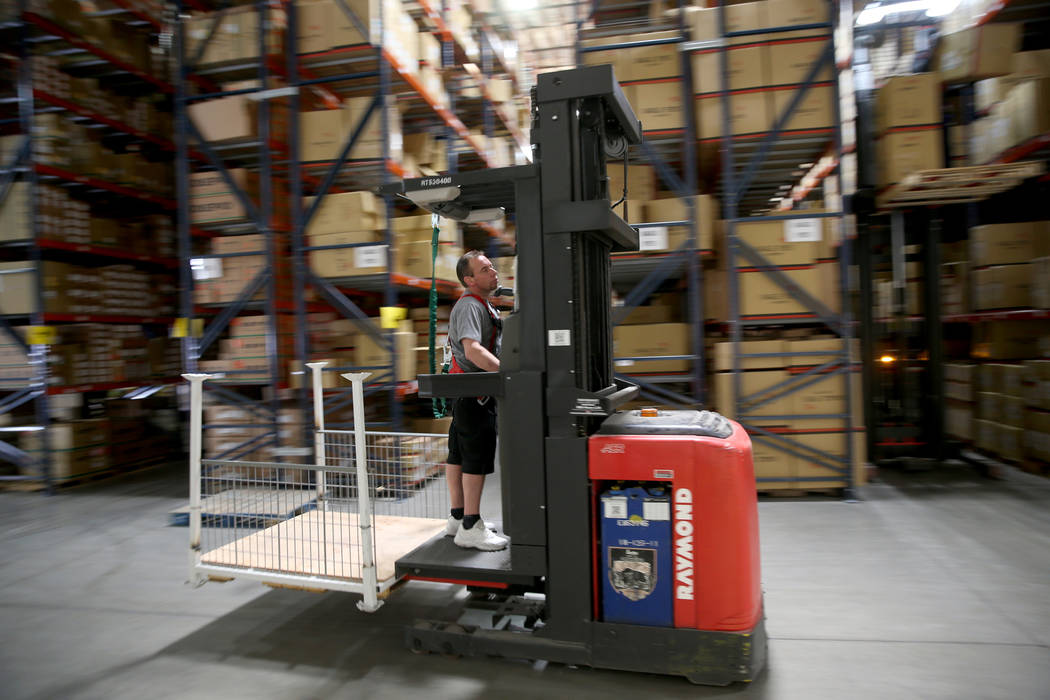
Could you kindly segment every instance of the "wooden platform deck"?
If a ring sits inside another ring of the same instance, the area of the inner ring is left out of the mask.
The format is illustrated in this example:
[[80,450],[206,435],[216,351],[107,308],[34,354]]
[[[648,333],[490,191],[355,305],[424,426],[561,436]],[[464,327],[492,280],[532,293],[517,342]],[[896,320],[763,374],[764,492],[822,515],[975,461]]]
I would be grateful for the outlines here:
[[[356,513],[324,512],[313,510],[203,553],[201,563],[293,574],[325,577],[361,581],[361,534]],[[445,530],[446,521],[442,519],[376,515],[374,527],[377,580],[382,582],[395,577],[395,561]]]

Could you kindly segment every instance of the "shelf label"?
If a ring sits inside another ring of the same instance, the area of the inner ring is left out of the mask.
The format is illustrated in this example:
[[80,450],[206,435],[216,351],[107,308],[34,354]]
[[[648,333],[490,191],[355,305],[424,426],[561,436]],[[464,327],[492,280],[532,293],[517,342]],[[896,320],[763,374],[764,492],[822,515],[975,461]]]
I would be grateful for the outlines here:
[[192,276],[195,281],[201,281],[220,278],[223,276],[222,261],[220,258],[192,258],[190,261]]
[[658,250],[665,250],[669,248],[668,228],[665,226],[656,226],[652,227],[643,227],[639,229],[639,251]]
[[792,218],[784,221],[784,235],[785,241],[789,243],[798,242],[820,242],[822,238],[821,218]]
[[385,329],[397,329],[400,321],[407,318],[407,309],[403,307],[380,307],[381,327]]
[[56,338],[56,328],[47,326],[28,326],[26,332],[26,339],[28,344],[33,345],[53,345]]
[[194,337],[200,337],[203,335],[204,325],[203,319],[197,318],[193,319],[183,318],[177,318],[172,328],[171,337],[175,338]]
[[571,345],[571,331],[568,329],[561,329],[557,330],[548,330],[548,345],[552,347],[566,347]]
[[386,245],[371,246],[359,247],[354,249],[354,263],[356,268],[385,267],[387,262]]

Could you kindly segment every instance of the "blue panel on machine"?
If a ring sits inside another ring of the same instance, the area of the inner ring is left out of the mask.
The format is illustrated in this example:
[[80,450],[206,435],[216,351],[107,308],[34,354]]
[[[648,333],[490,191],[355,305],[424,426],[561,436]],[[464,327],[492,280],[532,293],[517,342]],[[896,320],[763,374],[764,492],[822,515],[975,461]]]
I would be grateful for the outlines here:
[[604,568],[602,605],[604,621],[652,626],[673,626],[671,512],[669,490],[665,488],[635,486],[628,488],[612,487],[601,494],[601,554]]

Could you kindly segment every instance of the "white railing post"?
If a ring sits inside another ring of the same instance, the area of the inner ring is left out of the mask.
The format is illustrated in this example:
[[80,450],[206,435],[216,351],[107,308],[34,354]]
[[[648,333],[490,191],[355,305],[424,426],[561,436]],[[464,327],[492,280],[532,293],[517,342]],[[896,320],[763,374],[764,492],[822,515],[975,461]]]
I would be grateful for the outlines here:
[[[305,363],[311,369],[311,380],[314,418],[314,436],[315,464],[325,467],[326,463],[324,430],[325,430],[323,399],[322,370],[328,364],[327,361]],[[323,469],[315,471],[317,509],[323,512],[327,510],[326,497],[326,477]]]
[[357,604],[359,609],[366,612],[375,612],[383,603],[377,599],[377,573],[373,548],[372,517],[372,508],[367,469],[367,461],[364,408],[363,403],[363,382],[371,373],[361,372],[359,373],[345,373],[341,375],[352,382],[353,416],[355,440],[355,462],[359,502],[359,513],[358,517],[362,546],[362,578],[364,599]]
[[190,382],[190,392],[189,489],[190,493],[189,512],[189,584],[199,586],[206,582],[207,578],[197,572],[197,568],[201,560],[201,510],[201,474],[202,440],[203,382],[213,376],[208,374],[183,374],[182,377]]

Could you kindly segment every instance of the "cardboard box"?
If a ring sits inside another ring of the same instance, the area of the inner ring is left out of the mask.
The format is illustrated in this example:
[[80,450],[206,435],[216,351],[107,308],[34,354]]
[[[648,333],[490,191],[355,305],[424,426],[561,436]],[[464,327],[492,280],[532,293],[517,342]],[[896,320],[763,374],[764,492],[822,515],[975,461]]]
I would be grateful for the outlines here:
[[879,170],[878,175],[880,185],[888,185],[898,182],[911,173],[923,170],[944,168],[944,148],[941,128],[933,129],[887,133],[878,140],[877,145]]
[[1050,462],[1050,432],[1025,429],[1022,439],[1023,454],[1027,458],[1032,458],[1046,462]]
[[[613,328],[613,353],[616,358],[687,355],[692,354],[690,325],[682,323],[665,323],[640,325],[618,326]],[[614,361],[617,371],[633,374],[653,374],[679,372],[689,372],[693,361],[686,359],[680,360],[660,360],[654,361],[618,360]]]
[[940,77],[935,73],[920,73],[911,75],[893,76],[887,79],[884,85],[878,90],[876,102],[876,119],[878,132],[882,132],[895,127],[942,124]]
[[942,265],[940,281],[941,285],[942,313],[947,315],[968,313],[972,309],[969,285],[969,265],[965,263],[948,263]]
[[[851,470],[854,483],[861,485],[866,482],[865,464],[867,460],[864,430],[848,431],[834,431],[792,434],[785,436],[794,442],[831,456],[832,460],[827,457],[822,457],[820,462],[799,457],[795,461],[795,481],[791,486],[795,488],[808,489],[842,487],[847,481]],[[848,440],[852,441],[853,463],[849,464],[847,460]],[[834,468],[827,464],[833,460]]]
[[[714,232],[720,212],[719,203],[715,197],[708,195],[696,195],[693,200],[696,219],[697,247],[702,250],[709,250],[714,248]],[[690,213],[686,200],[678,198],[650,200],[644,204],[644,218],[646,222],[689,221]],[[689,226],[671,227],[683,240],[689,235]],[[669,241],[668,248],[675,249],[677,245],[671,246]]]
[[969,234],[970,261],[973,267],[1027,263],[1035,258],[1050,255],[1050,221],[1039,221],[1007,224],[984,225],[971,228]]
[[[372,232],[376,234],[361,240],[381,240],[379,234],[386,226],[386,206],[384,201],[370,192],[344,192],[327,194],[305,230],[309,234],[338,233],[352,231]],[[315,197],[303,197],[303,210],[305,215]]]
[[[727,52],[729,83],[729,90],[740,90],[761,87],[769,84],[769,48],[763,44],[749,44],[730,47]],[[702,94],[718,93],[722,91],[720,49],[711,49],[695,53],[692,57],[694,94]]]
[[301,159],[306,162],[317,161],[331,161],[338,157],[350,134],[346,131],[344,112],[338,109],[300,112],[300,151]]
[[934,61],[943,83],[957,83],[1007,75],[1012,71],[1013,54],[1019,46],[1021,37],[1021,25],[1013,23],[995,23],[981,25],[943,35],[938,43]]
[[[726,32],[733,32],[760,29],[770,27],[766,0],[757,2],[738,3],[725,6]],[[718,8],[693,9],[688,16],[691,27],[691,37],[693,41],[703,41],[716,39],[722,36],[719,24]],[[756,42],[756,37],[734,37],[728,40],[732,44]]]
[[[738,239],[751,246],[771,264],[780,266],[813,265],[820,259],[826,257],[829,250],[827,229],[831,219],[800,216],[784,221],[739,222],[736,226],[736,235]],[[737,264],[741,266],[748,266],[746,260],[740,259]]]
[[[627,175],[627,182],[628,196],[632,199],[651,200],[655,198],[656,180],[652,167],[644,165],[629,165]],[[622,195],[624,184],[624,171],[622,162],[610,161],[607,165],[608,186],[610,201],[617,201]]]
[[[783,27],[799,25],[822,24],[829,23],[828,4],[820,0],[767,0],[767,14],[770,27]],[[823,31],[830,31],[830,28]]]
[[1050,49],[1046,50],[1024,51],[1015,52],[1012,56],[1010,78],[1017,80],[1032,78],[1050,77]]
[[994,391],[982,391],[977,393],[976,397],[977,401],[977,415],[981,418],[987,420],[999,420],[1002,413],[1002,407],[1003,395]]
[[[742,341],[739,345],[739,351],[741,355],[765,353],[781,353],[788,352],[788,341],[780,340],[763,340],[759,341]],[[787,366],[788,358],[782,357],[739,357],[739,369],[744,370],[773,369],[783,369]],[[727,342],[722,342],[714,344],[714,357],[715,369],[720,372],[733,370],[733,343]]]
[[[617,73],[621,81],[651,80],[681,76],[679,44],[675,43],[668,43],[624,49],[617,52],[620,56],[618,66],[623,74]],[[653,32],[632,35],[628,38],[631,42],[673,38],[677,38],[677,32]]]
[[1023,363],[1024,369],[1024,396],[1027,406],[1050,411],[1050,360],[1030,360]]
[[972,357],[983,359],[1024,359],[1042,356],[1040,345],[1041,337],[1045,332],[1045,322],[1033,321],[1011,321],[977,324],[974,328],[974,336],[971,352]]
[[1024,453],[1023,441],[1024,433],[1023,428],[996,423],[993,429],[996,435],[997,453],[1002,457],[1010,460],[1017,461],[1022,460]]
[[682,103],[682,85],[680,81],[674,81],[639,84],[625,87],[628,99],[641,123],[643,131],[655,131],[679,129],[684,128],[685,118]]
[[[745,399],[783,383],[789,379],[788,372],[781,370],[758,370],[740,373],[741,393]],[[786,416],[794,414],[794,408],[792,395],[781,390],[763,395],[748,405],[755,405],[753,409],[745,409],[745,413],[762,416]],[[734,420],[739,420],[732,372],[717,372],[714,376],[714,401],[720,413]],[[768,420],[759,420],[745,419],[750,423],[762,426],[787,425],[789,421],[785,417]],[[768,399],[765,403],[757,404]]]
[[36,283],[37,267],[30,261],[20,262],[0,262],[0,313],[7,314],[27,314],[34,313],[37,309],[36,296]]
[[1024,366],[1020,364],[1002,364],[998,366],[998,373],[997,390],[1004,395],[1012,397],[1020,397],[1024,395]]
[[[796,371],[820,366],[832,361],[841,363],[844,347],[842,340],[838,338],[816,338],[805,340],[784,340],[786,351],[793,353],[811,352],[824,354],[789,357],[785,365],[790,369]],[[852,339],[851,344],[851,362],[860,363],[860,345],[858,339]]]
[[[767,50],[768,74],[769,82],[764,84],[776,86],[801,84],[816,61],[820,59],[826,49],[829,39],[825,37],[812,37],[807,39],[770,43]],[[832,64],[828,63],[817,72],[816,82],[832,81]]]
[[973,271],[974,285],[974,309],[979,310],[1014,308],[1028,308],[1031,304],[1030,285],[1032,265],[1025,263],[994,266]]
[[971,441],[974,437],[974,413],[972,404],[948,400],[945,405],[944,428],[947,434],[965,441]]
[[336,3],[329,1],[329,40],[332,47],[350,46],[367,43],[379,44],[381,40],[379,33],[380,0],[345,0],[347,4],[362,26],[369,30],[368,35],[362,34],[358,28],[358,23],[354,22]]
[[[769,131],[772,126],[772,100],[767,92],[752,92],[748,93],[733,94],[728,97],[730,108],[730,127],[734,135],[751,134]],[[698,124],[697,124],[699,139],[720,139],[722,134],[722,98],[715,96],[705,96],[695,101]]]
[[395,381],[404,382],[416,379],[416,361],[415,357],[416,337],[415,332],[396,331],[390,334],[393,344],[395,355],[392,359],[390,353],[386,346],[380,344],[368,333],[357,333],[353,356],[355,365],[365,367],[384,366],[396,362]]
[[[793,295],[778,284],[770,277],[762,272],[739,272],[739,307],[741,317],[751,317],[777,315],[793,316],[812,313],[809,309],[802,305]],[[787,276],[812,296],[822,300],[822,277],[816,266],[783,271]]]
[[[380,159],[384,157],[399,161],[403,153],[403,143],[400,114],[395,100],[389,99],[384,110],[382,103],[376,107],[348,156],[353,159]],[[347,98],[344,102],[344,129],[346,134],[352,134],[359,124],[363,116],[373,101],[373,96]],[[382,139],[383,117],[387,120],[388,138],[388,149],[384,152]]]
[[[659,304],[634,307],[617,325],[638,325],[671,323],[675,321],[673,310],[670,306]],[[615,313],[623,307],[613,307],[613,313]]]
[[[314,273],[321,277],[336,278],[385,273],[388,269],[387,262],[387,245],[377,245],[338,249],[333,249],[309,252],[309,264]],[[344,245],[363,242],[357,239],[363,236],[367,236],[370,232],[347,232],[341,233],[320,234],[308,236],[308,246]]]
[[333,19],[330,12],[334,4],[331,0],[309,0],[304,2],[299,2],[296,6],[296,51],[300,54],[316,53],[328,50],[332,46],[330,29]]
[[1040,309],[1050,309],[1050,257],[1040,257],[1033,259],[1031,264],[1032,270],[1032,283],[1030,291],[1032,307]]
[[[832,86],[814,86],[808,90],[784,126],[785,130],[805,130],[830,128],[834,123],[834,91]],[[781,89],[772,91],[773,101],[771,121],[773,124],[787,109],[794,97],[796,90],[792,89]]]
[[1025,81],[1017,84],[1010,91],[1006,100],[1006,109],[1009,115],[1009,146],[1020,144],[1050,131],[1050,78],[1039,78]]
[[[854,372],[848,375],[843,373],[827,374],[821,378],[806,384],[796,391],[792,392],[792,414],[800,416],[822,416],[846,414],[848,410],[846,400],[847,376],[851,377],[852,407],[852,416],[854,427],[863,426],[863,399],[859,372]],[[795,419],[792,423],[793,427],[807,429],[841,427],[844,423],[842,418],[803,417]]]
[[1022,397],[1008,396],[1003,396],[1000,402],[1000,407],[1001,411],[1000,416],[997,420],[1001,423],[1005,425],[1017,428],[1023,428],[1025,419],[1025,401]]
[[188,108],[188,114],[204,139],[211,142],[247,139],[255,138],[255,116],[257,104],[245,95],[236,95],[193,103]]
[[797,459],[794,455],[777,448],[777,441],[759,435],[752,435],[752,459],[756,481],[757,489],[793,488],[792,480],[797,472]]

